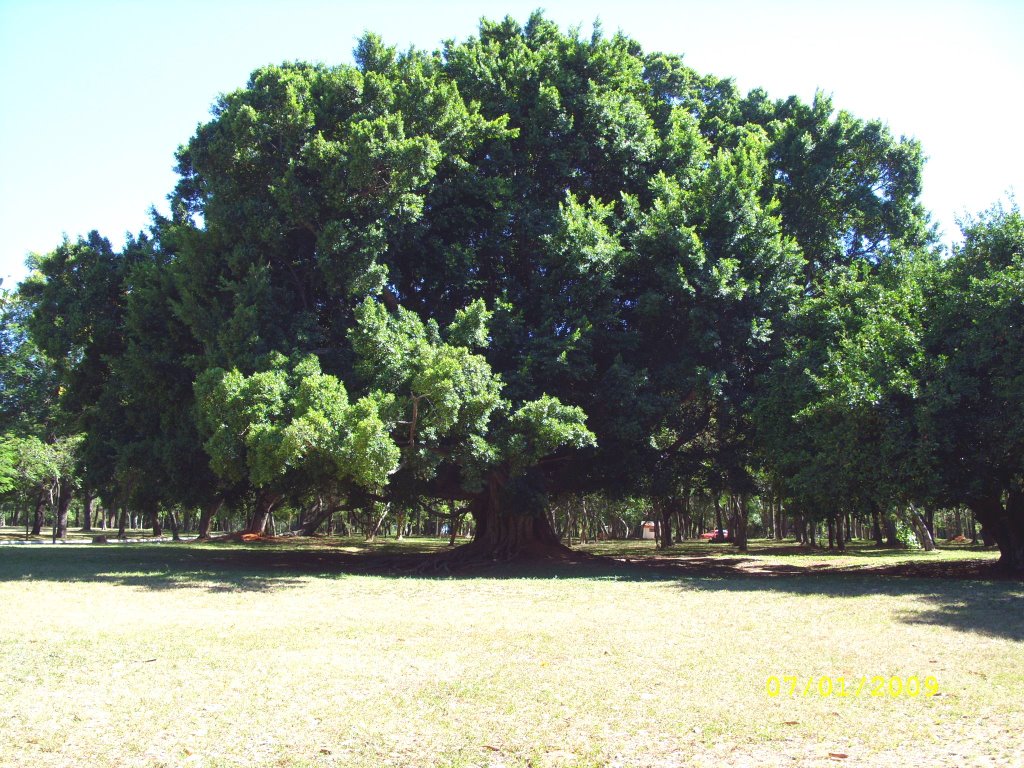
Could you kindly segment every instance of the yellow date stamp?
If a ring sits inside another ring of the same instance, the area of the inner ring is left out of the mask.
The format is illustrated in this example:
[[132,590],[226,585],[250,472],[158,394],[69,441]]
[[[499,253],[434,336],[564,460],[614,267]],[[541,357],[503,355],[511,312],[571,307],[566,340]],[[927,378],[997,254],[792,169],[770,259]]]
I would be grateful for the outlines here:
[[939,695],[939,682],[934,676],[887,676],[879,675],[850,678],[843,676],[810,676],[806,677],[786,675],[782,676],[768,676],[766,683],[767,696],[774,698],[782,696],[788,697],[853,698],[867,697],[878,698],[928,698]]

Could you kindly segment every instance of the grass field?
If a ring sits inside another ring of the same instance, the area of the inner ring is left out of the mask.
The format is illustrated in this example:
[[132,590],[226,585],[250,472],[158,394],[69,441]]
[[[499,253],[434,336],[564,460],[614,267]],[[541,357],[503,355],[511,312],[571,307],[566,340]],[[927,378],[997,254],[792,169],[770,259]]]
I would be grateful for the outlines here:
[[[441,543],[318,540],[270,545],[170,544],[0,547],[0,765],[21,766],[776,766],[1020,766],[1024,758],[1024,583],[987,579],[992,552],[968,548],[923,554],[858,547],[842,558],[758,541],[746,557],[720,545],[687,544],[659,554],[647,542],[605,543],[588,548],[621,561],[482,571],[445,579],[390,573],[388,569]],[[870,696],[873,676],[935,678],[939,696]],[[796,676],[798,692],[769,697],[766,684],[770,676]],[[822,677],[845,679],[846,697],[815,692]]]

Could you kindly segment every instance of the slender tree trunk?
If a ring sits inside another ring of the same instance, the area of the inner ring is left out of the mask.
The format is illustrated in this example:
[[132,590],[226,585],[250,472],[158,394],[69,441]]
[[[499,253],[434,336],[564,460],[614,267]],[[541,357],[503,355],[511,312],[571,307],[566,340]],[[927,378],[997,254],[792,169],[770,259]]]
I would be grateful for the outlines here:
[[672,545],[672,527],[671,523],[672,509],[670,504],[662,501],[660,509],[661,516],[660,543],[660,548],[670,548]]
[[450,500],[448,504],[449,508],[449,547],[454,547],[457,535],[457,526],[458,518],[461,517],[461,511],[457,513],[454,500]]
[[49,495],[47,489],[39,489],[36,497],[36,501],[32,518],[32,524],[30,534],[32,536],[40,536],[42,528],[45,523],[45,511]]
[[82,521],[81,532],[92,532],[92,517],[93,511],[92,509],[93,497],[91,493],[86,492],[83,496]]
[[884,525],[886,536],[886,545],[890,547],[897,548],[901,547],[900,541],[899,541],[897,528],[895,520],[891,515],[887,515],[884,521]]
[[365,538],[368,543],[374,541],[383,522],[388,515],[389,509],[387,505],[383,505],[384,509],[383,513],[374,521],[374,511],[369,511],[368,523],[372,523],[372,526],[368,526]]
[[118,530],[117,538],[121,540],[126,539],[126,529],[128,518],[128,512],[126,507],[122,506],[119,511]]
[[734,535],[734,539],[741,552],[748,552],[748,547],[747,534],[749,515],[748,498],[746,494],[740,494],[738,498],[738,502],[736,506],[736,530]]
[[930,508],[926,508],[922,517],[923,523],[931,539],[934,547],[935,534],[934,519],[934,509]]
[[64,540],[67,538],[68,520],[68,512],[72,498],[73,492],[70,482],[66,482],[61,484],[58,491],[57,508],[55,513],[54,536],[54,542],[58,538]]
[[922,516],[917,508],[911,505],[908,511],[908,516],[922,547],[927,551],[931,551],[935,549],[935,545],[934,540],[925,520]]
[[172,537],[173,541],[180,541],[180,535],[178,519],[175,510],[172,508],[169,512],[169,520],[172,531]]
[[884,541],[883,537],[880,510],[876,507],[872,507],[871,511],[872,519],[872,525],[873,537],[877,546],[884,546]]
[[154,538],[160,538],[163,534],[163,528],[160,510],[158,504],[153,504],[150,509],[149,515],[152,527],[152,534]]
[[716,540],[721,540],[723,537],[723,530],[724,532],[722,514],[719,494],[714,497],[714,503],[716,526]]
[[839,552],[845,553],[846,548],[845,544],[847,539],[847,534],[846,517],[844,513],[839,513],[836,517],[836,539]]

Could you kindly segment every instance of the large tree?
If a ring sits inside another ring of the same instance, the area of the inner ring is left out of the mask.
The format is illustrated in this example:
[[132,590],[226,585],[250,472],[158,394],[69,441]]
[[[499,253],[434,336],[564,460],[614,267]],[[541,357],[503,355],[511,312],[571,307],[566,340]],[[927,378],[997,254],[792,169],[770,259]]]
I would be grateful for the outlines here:
[[[68,315],[49,345],[70,364],[76,391],[94,393],[109,419],[91,428],[90,445],[108,446],[106,475],[127,486],[134,471],[163,501],[249,495],[255,505],[249,527],[258,533],[276,504],[309,491],[351,505],[411,504],[422,498],[467,501],[477,523],[473,557],[559,550],[543,510],[552,495],[595,491],[672,496],[698,481],[741,496],[752,489],[754,383],[782,352],[777,332],[825,263],[884,259],[894,245],[913,238],[920,157],[912,143],[894,142],[883,127],[833,113],[830,104],[741,98],[730,81],[697,74],[677,56],[646,53],[628,36],[566,34],[537,12],[526,23],[481,21],[479,35],[433,52],[397,51],[370,34],[358,41],[354,66],[289,64],[258,69],[245,87],[219,98],[212,117],[178,152],[180,175],[169,220],[157,220],[152,245],[130,264],[99,243],[66,244],[45,262],[53,267],[34,285],[42,341],[47,320]],[[83,325],[69,284],[106,270],[109,296],[85,279],[82,295],[101,300],[100,325]],[[214,471],[190,497],[179,479],[204,445]],[[807,201],[819,201],[832,217],[809,230]],[[174,398],[145,398],[158,381],[149,370],[159,370]],[[97,265],[81,273],[63,264]]]
[[922,412],[923,427],[936,457],[944,500],[951,505],[967,505],[999,546],[1003,568],[1024,572],[1024,353],[1024,216],[1015,204],[1008,207],[998,206],[963,224],[964,243],[947,262],[932,297],[926,348],[934,365],[928,377]]
[[[179,155],[183,177],[176,194],[175,243],[181,315],[190,323],[211,368],[263,376],[268,353],[316,354],[324,371],[359,396],[392,395],[389,429],[404,457],[381,494],[471,498],[479,536],[490,536],[492,551],[506,553],[552,538],[542,511],[548,494],[592,488],[641,489],[653,464],[680,466],[701,433],[744,409],[744,384],[765,361],[774,325],[795,298],[801,264],[796,246],[783,236],[774,201],[764,201],[770,143],[760,127],[731,124],[728,143],[701,129],[708,112],[732,114],[702,100],[708,92],[668,78],[662,58],[645,56],[636,42],[622,35],[584,39],[562,33],[538,13],[523,27],[511,20],[482,23],[479,36],[436,53],[396,52],[369,35],[356,48],[357,67],[282,66],[259,69],[245,89],[228,95]],[[472,430],[418,442],[407,434],[409,424],[429,425],[457,394],[427,395],[423,375],[398,366],[416,360],[410,349],[431,349],[449,377],[484,376],[501,402],[481,411]]]

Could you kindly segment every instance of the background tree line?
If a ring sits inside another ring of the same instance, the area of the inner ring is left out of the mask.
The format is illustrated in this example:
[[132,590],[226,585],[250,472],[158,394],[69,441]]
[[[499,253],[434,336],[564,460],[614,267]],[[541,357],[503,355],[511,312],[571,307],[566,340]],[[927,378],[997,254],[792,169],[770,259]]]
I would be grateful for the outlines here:
[[258,69],[243,88],[217,99],[212,116],[177,153],[179,177],[170,210],[118,251],[96,232],[31,259],[31,276],[4,300],[0,483],[40,520],[52,504],[59,536],[75,494],[88,523],[90,498],[158,525],[182,515],[204,536],[216,518],[258,535],[282,520],[306,532],[341,522],[364,531],[472,530],[473,542],[447,556],[457,561],[559,553],[570,536],[624,535],[640,513],[656,520],[663,545],[713,523],[743,547],[751,533],[817,538],[841,547],[855,531],[879,539],[908,531],[927,546],[936,514],[971,517],[999,547],[1004,567],[1024,570],[1024,472],[1022,466],[1022,218],[1016,205],[994,208],[964,223],[964,244],[944,255],[919,200],[923,155],[919,144],[833,107],[828,98],[775,100],[689,68],[677,54],[648,53],[626,35],[564,33],[538,12],[525,23],[483,21],[478,36],[431,51],[397,51],[369,33],[357,45],[354,67],[291,63]]

